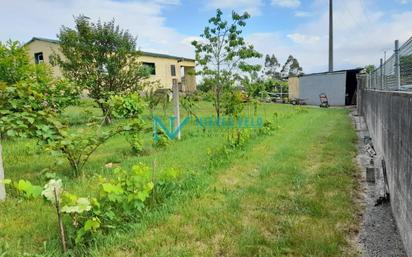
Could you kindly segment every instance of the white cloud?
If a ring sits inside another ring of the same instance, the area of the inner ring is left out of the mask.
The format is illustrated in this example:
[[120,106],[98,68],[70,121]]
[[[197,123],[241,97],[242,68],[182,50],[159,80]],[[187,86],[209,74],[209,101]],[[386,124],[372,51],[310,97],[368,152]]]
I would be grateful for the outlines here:
[[301,4],[300,0],[272,0],[272,5],[277,6],[289,8],[296,8],[300,6]]
[[303,11],[296,11],[294,14],[295,17],[309,17],[313,16],[313,14],[309,12]]
[[302,44],[311,44],[316,43],[322,39],[318,36],[310,35],[306,35],[298,33],[292,33],[294,34],[289,34],[286,36],[295,42],[295,43]]
[[216,8],[225,9],[234,9],[237,11],[246,11],[251,14],[251,15],[256,16],[261,14],[261,9],[263,5],[263,0],[210,0],[206,2],[206,6],[210,9],[218,9]]
[[181,34],[166,25],[165,19],[162,15],[162,11],[170,5],[177,5],[181,2],[178,0],[145,0],[127,1],[105,0],[75,0],[59,1],[37,0],[27,0],[23,1],[3,1],[0,11],[0,23],[3,24],[0,34],[0,40],[4,41],[10,38],[25,42],[34,36],[50,38],[55,38],[62,24],[63,25],[73,27],[73,15],[83,14],[89,17],[93,20],[100,18],[103,20],[110,20],[114,18],[121,28],[127,29],[134,35],[138,37],[137,44],[143,50],[150,50],[159,52],[193,57],[194,53],[193,48],[181,41],[190,35]]

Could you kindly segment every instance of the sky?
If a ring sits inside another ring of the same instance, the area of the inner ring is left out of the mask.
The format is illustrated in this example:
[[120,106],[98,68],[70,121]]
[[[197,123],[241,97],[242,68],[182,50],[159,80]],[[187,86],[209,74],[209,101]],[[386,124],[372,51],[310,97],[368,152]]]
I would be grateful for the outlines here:
[[[94,20],[115,20],[122,28],[127,29],[138,38],[137,43],[141,50],[163,53],[194,58],[194,50],[190,42],[199,37],[207,23],[208,19],[215,14],[216,8],[220,8],[228,19],[232,10],[239,12],[247,11],[252,15],[243,31],[245,39],[263,54],[275,54],[283,64],[290,53],[298,59],[305,73],[326,71],[328,64],[328,0],[0,0],[0,41],[11,39],[26,42],[33,37],[42,37],[56,39],[61,25],[73,27],[73,16],[83,14]],[[335,70],[362,67],[369,64],[378,64],[386,50],[389,57],[393,52],[394,40],[398,39],[402,43],[412,36],[412,0],[334,0]]]

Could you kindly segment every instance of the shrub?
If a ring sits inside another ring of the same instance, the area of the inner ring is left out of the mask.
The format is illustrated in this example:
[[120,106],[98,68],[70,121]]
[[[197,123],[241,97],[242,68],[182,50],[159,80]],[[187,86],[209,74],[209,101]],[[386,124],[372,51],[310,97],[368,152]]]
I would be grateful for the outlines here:
[[[61,231],[63,248],[66,252],[66,242],[72,248],[76,246],[87,245],[91,243],[97,235],[106,233],[128,224],[128,222],[138,220],[143,212],[149,204],[153,205],[159,203],[170,195],[172,191],[177,185],[175,182],[180,175],[180,171],[173,168],[169,168],[156,174],[154,170],[140,163],[128,170],[120,168],[115,169],[112,178],[106,178],[100,177],[97,182],[98,191],[96,198],[80,197],[64,190],[62,181],[58,179],[52,179],[42,188],[38,186],[32,185],[29,181],[21,180],[16,184],[9,180],[0,181],[11,187],[14,187],[17,193],[25,199],[33,199],[42,196],[56,207],[58,216],[58,220]],[[64,217],[68,217],[70,222],[62,223],[67,219]]]

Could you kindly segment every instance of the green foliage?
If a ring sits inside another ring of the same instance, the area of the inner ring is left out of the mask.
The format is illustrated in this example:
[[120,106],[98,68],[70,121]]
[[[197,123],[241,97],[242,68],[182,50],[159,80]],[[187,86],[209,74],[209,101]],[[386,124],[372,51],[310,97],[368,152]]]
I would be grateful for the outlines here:
[[135,118],[140,116],[144,110],[145,104],[137,93],[133,93],[123,96],[116,95],[110,97],[108,102],[109,104],[109,108],[114,118]]
[[107,22],[101,22],[100,20],[96,23],[91,22],[87,16],[79,16],[75,18],[75,28],[62,27],[58,36],[60,43],[60,50],[63,55],[55,54],[52,57],[52,62],[59,65],[62,68],[64,76],[77,85],[88,90],[90,97],[96,100],[103,112],[107,123],[111,122],[109,110],[105,104],[112,95],[120,95],[127,92],[134,92],[145,87],[145,84],[150,83],[144,80],[150,76],[148,71],[138,60],[140,53],[136,48],[136,38],[131,35],[128,31],[122,30],[115,24],[114,20]]
[[244,104],[245,98],[241,91],[239,90],[230,90],[226,91],[223,97],[222,106],[224,110],[224,114],[231,116],[237,119],[243,110],[244,108]]
[[412,55],[409,55],[405,56],[401,56],[400,59],[400,71],[401,81],[401,85],[408,85],[412,84],[412,71],[411,73],[412,65]]
[[31,79],[31,75],[33,75],[34,67],[30,62],[26,49],[22,47],[18,41],[12,41],[10,40],[5,43],[0,42],[0,81],[2,81],[9,85],[14,84],[20,81]]
[[140,132],[143,122],[140,118],[146,105],[139,95],[137,93],[133,93],[122,97],[120,96],[114,96],[109,99],[109,103],[111,112],[115,118],[132,119],[136,122],[140,123],[139,127],[127,131],[126,136],[127,140],[131,146],[132,150],[136,153],[141,153],[143,150],[143,144],[141,138]]
[[[102,131],[100,127],[94,123],[88,124],[88,129],[95,133],[87,133],[83,130],[72,130],[60,123],[56,118],[56,107],[60,108],[66,105],[73,96],[69,93],[64,93],[58,96],[51,94],[49,88],[53,86],[48,83],[46,78],[40,82],[21,81],[12,85],[0,84],[0,134],[10,137],[32,137],[38,139],[43,146],[55,153],[61,154],[65,156],[72,168],[75,176],[79,175],[82,169],[88,160],[91,154],[96,151],[99,146],[115,135],[122,133],[136,133],[142,129],[142,122],[139,117],[143,111],[144,105],[137,94],[130,94],[122,97],[118,96],[114,96],[110,98],[110,110],[116,118],[126,118],[127,120],[116,125],[117,126],[107,131]],[[66,91],[61,88],[67,88],[71,85],[61,81],[56,84],[58,91]]]
[[247,92],[248,98],[254,98],[261,97],[263,91],[265,91],[265,84],[263,80],[259,77],[257,72],[255,71],[251,71],[253,72],[249,72],[249,76],[243,76],[243,78],[241,82],[241,84]]
[[26,199],[33,199],[40,196],[42,192],[42,187],[35,185],[31,185],[33,184],[29,181],[25,180],[19,180],[18,182],[14,182],[13,184],[14,188],[18,194],[22,196]]
[[299,63],[297,59],[291,55],[289,55],[289,56],[282,68],[281,73],[282,78],[286,78],[292,76],[298,76],[303,74],[303,70]]
[[263,72],[266,77],[270,79],[277,79],[277,80],[281,79],[281,73],[279,72],[280,64],[278,60],[274,54],[271,55],[271,57],[268,53],[265,57],[264,69]]
[[251,131],[248,129],[236,129],[232,131],[230,131],[228,132],[227,137],[227,143],[226,145],[231,148],[234,148],[243,147],[251,137],[252,135]]
[[205,79],[201,79],[203,80],[201,81],[197,84],[197,90],[203,92],[208,92],[212,90],[213,85],[212,85],[211,81],[206,78]]
[[152,181],[152,172],[150,168],[142,164],[134,165],[131,170],[127,170],[119,168],[114,171],[114,177],[110,179],[106,178],[100,178],[98,185],[99,190],[98,197],[90,200],[86,198],[81,198],[71,194],[65,194],[63,202],[65,205],[61,210],[70,215],[73,221],[74,233],[69,239],[74,240],[74,244],[86,244],[90,242],[97,233],[105,233],[120,226],[124,226],[126,222],[132,221],[138,219],[145,207],[146,202],[154,188],[154,184]]
[[263,123],[263,127],[261,128],[259,128],[259,134],[262,135],[271,135],[272,133],[276,128],[277,127],[273,124],[274,123],[268,120],[267,120]]
[[43,64],[37,65],[30,63],[27,51],[17,42],[8,41],[6,44],[0,43],[0,68],[1,72],[0,77],[0,135],[11,137],[34,137],[46,142],[50,141],[54,137],[58,134],[56,127],[62,126],[55,118],[57,112],[59,112],[68,105],[75,103],[78,95],[78,90],[70,84],[63,80],[52,80],[50,67]]
[[163,130],[158,130],[157,132],[158,136],[157,141],[156,139],[153,143],[153,146],[157,148],[163,148],[170,144],[171,142],[171,141],[168,137],[164,132]]
[[[112,96],[108,102],[110,106],[110,111],[115,118],[124,118],[124,122],[119,122],[113,127],[107,130],[102,130],[101,125],[93,123],[87,124],[87,129],[72,130],[67,127],[61,126],[54,126],[50,137],[46,140],[41,141],[47,148],[51,152],[59,155],[63,155],[68,161],[73,171],[73,176],[79,176],[84,166],[88,161],[91,155],[103,144],[108,140],[118,134],[125,134],[132,137],[137,134],[142,130],[143,122],[140,117],[144,107],[144,103],[136,93],[124,96]],[[139,148],[135,139],[132,143],[132,148]],[[54,130],[57,134],[52,134]]]
[[189,117],[197,117],[197,116],[194,111],[194,110],[197,106],[196,107],[195,99],[196,99],[194,95],[185,95],[185,96],[181,98],[180,103],[183,108],[186,112]]
[[364,68],[365,72],[369,74],[373,73],[376,69],[375,65],[366,65]]
[[268,92],[275,93],[287,93],[288,91],[288,82],[279,80],[267,79],[264,83],[265,90]]
[[198,74],[202,75],[205,82],[210,85],[214,94],[214,105],[217,117],[220,117],[221,111],[221,99],[223,92],[234,84],[235,79],[239,78],[239,72],[259,71],[260,65],[251,65],[246,62],[248,59],[261,57],[261,54],[256,51],[252,45],[247,44],[242,36],[242,28],[246,26],[246,21],[251,16],[246,12],[241,15],[233,11],[230,22],[223,20],[223,12],[218,8],[215,16],[209,19],[209,26],[205,27],[202,37],[203,41],[193,41],[192,44],[195,48],[196,54],[196,60],[198,64]]
[[227,160],[230,155],[238,149],[240,149],[245,146],[252,136],[254,136],[249,129],[233,129],[227,131],[225,143],[223,145],[213,149],[208,149],[208,155],[211,162],[211,166],[217,166],[226,160]]
[[58,135],[50,138],[50,139],[46,144],[48,150],[58,155],[63,155],[68,161],[73,171],[73,175],[76,176],[80,175],[84,166],[88,161],[91,155],[103,144],[109,139],[118,134],[140,131],[142,128],[142,122],[138,119],[127,121],[125,124],[120,124],[104,132],[99,125],[94,124],[90,124],[88,130],[93,132],[88,134],[83,128],[76,131],[71,131],[64,127],[58,129]]
[[164,90],[156,90],[156,88],[149,88],[144,91],[144,99],[149,109],[151,118],[152,120],[154,116],[154,112],[157,106],[162,102],[163,106],[167,105],[166,100],[167,102],[169,101],[168,92]]
[[51,131],[50,125],[56,122],[54,118],[55,114],[53,110],[46,105],[42,104],[44,95],[36,90],[31,84],[24,82],[20,82],[14,85],[9,86],[0,83],[0,134],[6,135],[10,137],[40,137],[46,140],[56,132]]
[[131,147],[133,151],[134,152],[138,154],[142,153],[144,149],[143,147],[142,136],[140,133],[136,132],[131,132],[126,138]]
[[[112,178],[106,178],[100,177],[97,183],[98,190],[96,198],[79,197],[64,190],[62,181],[58,179],[52,179],[45,185],[43,190],[40,186],[33,186],[29,181],[23,180],[13,184],[17,191],[26,199],[33,199],[42,195],[45,199],[57,207],[57,201],[62,206],[61,213],[70,218],[70,222],[64,223],[68,227],[67,234],[69,243],[72,247],[91,243],[94,238],[97,234],[106,233],[114,229],[127,225],[127,222],[136,221],[147,206],[149,200],[155,187],[159,187],[155,193],[160,197],[157,199],[153,198],[152,204],[157,203],[169,195],[174,187],[174,182],[180,174],[179,170],[172,168],[167,169],[161,172],[156,180],[156,186],[154,180],[154,174],[151,168],[140,163],[135,165],[129,170],[118,168],[114,170]],[[5,180],[3,183],[11,184],[10,180]]]
[[76,102],[79,94],[79,89],[75,86],[62,79],[55,80],[52,76],[51,68],[45,64],[35,64],[31,62],[26,48],[22,46],[18,41],[12,41],[10,40],[5,43],[0,42],[0,81],[6,85],[1,87],[3,88],[6,86],[10,88],[17,87],[16,84],[20,84],[20,87],[26,87],[30,86],[30,90],[34,91],[42,95],[36,99],[30,99],[35,102],[31,105],[38,107],[40,106],[52,108],[56,111],[60,111],[67,106]]

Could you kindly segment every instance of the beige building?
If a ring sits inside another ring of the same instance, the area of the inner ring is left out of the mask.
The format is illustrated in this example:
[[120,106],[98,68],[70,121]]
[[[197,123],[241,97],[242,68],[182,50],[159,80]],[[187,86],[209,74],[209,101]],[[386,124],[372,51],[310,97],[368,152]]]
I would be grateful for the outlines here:
[[289,98],[293,99],[297,99],[300,98],[299,89],[299,77],[289,77],[288,82],[289,94]]
[[[151,80],[155,81],[159,81],[162,88],[172,88],[173,83],[177,83],[181,86],[181,90],[185,92],[192,92],[196,90],[196,80],[194,75],[190,75],[195,68],[195,60],[186,58],[162,54],[146,52],[142,52],[142,56],[138,58],[143,64],[152,68]],[[54,52],[59,53],[59,41],[57,40],[47,39],[34,37],[24,45],[28,48],[29,55],[35,63],[40,63],[42,62],[50,64],[50,55]],[[62,76],[62,72],[58,66],[53,66],[53,74],[57,77]]]

